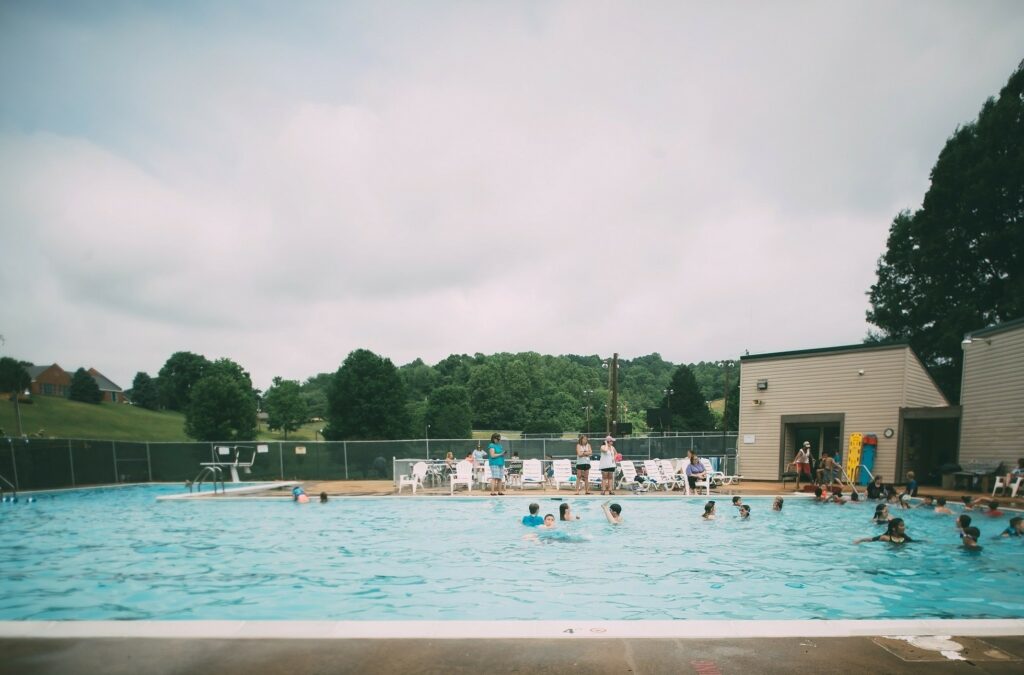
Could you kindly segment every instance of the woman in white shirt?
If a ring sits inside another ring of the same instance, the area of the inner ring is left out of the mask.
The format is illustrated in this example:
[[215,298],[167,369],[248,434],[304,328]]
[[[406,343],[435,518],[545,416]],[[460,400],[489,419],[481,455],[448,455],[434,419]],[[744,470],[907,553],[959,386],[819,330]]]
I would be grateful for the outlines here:
[[587,435],[580,435],[576,448],[576,494],[580,493],[581,488],[585,488],[585,494],[590,494],[589,489],[589,472],[591,465],[592,449]]
[[601,491],[602,496],[606,494],[610,495],[614,494],[614,476],[616,468],[615,458],[616,454],[613,437],[607,436],[604,443],[600,449]]

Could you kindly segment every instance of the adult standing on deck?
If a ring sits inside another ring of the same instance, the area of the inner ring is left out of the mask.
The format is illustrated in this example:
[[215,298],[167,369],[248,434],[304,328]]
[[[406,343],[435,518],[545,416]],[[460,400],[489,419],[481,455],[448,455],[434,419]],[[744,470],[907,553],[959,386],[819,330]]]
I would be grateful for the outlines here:
[[616,450],[614,446],[614,438],[608,435],[600,449],[600,462],[599,467],[601,471],[601,494],[614,495],[614,476],[616,468]]
[[590,494],[589,489],[589,471],[591,466],[592,448],[587,435],[580,435],[578,441],[576,448],[576,494],[580,493],[581,488],[585,489],[585,494]]
[[488,447],[488,451],[489,457],[488,461],[490,472],[492,488],[491,495],[504,495],[503,487],[505,452],[500,442],[501,438],[500,434],[494,433],[491,437],[491,442]]
[[800,490],[800,482],[801,478],[805,478],[806,482],[810,483],[812,479],[811,475],[810,444],[807,440],[803,444],[797,451],[793,461],[790,465],[795,467],[797,475],[796,484],[796,489]]

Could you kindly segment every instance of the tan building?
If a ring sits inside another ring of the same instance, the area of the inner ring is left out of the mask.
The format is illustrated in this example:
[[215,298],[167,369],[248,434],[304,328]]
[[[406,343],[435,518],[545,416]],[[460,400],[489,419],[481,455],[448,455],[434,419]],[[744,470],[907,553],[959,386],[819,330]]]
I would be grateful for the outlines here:
[[966,468],[972,465],[980,469],[992,469],[1001,462],[1014,468],[1019,458],[1024,457],[1024,318],[1016,320],[967,334],[962,344],[964,360],[961,395],[961,403],[963,408],[960,439],[960,463]]
[[749,479],[778,480],[795,453],[797,447],[808,440],[816,458],[823,450],[841,455],[844,467],[851,433],[876,434],[879,440],[872,473],[883,475],[885,482],[900,482],[906,470],[914,469],[920,477],[956,459],[959,407],[951,406],[910,347],[904,343],[854,345],[747,356],[741,357],[738,453],[740,472]]

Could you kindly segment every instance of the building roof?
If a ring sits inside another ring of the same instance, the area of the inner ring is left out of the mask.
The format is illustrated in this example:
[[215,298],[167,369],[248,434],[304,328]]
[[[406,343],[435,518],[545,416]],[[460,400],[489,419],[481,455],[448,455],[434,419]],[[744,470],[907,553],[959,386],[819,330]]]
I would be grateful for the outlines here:
[[965,339],[970,339],[976,337],[985,337],[1024,326],[1024,317],[1011,320],[981,329],[975,330],[970,332],[965,335]]
[[123,390],[117,385],[97,371],[95,368],[90,368],[86,370],[95,380],[101,391],[105,391],[122,392]]
[[29,366],[25,366],[25,369],[34,381],[42,372],[44,372],[55,364],[50,365],[38,366],[37,365]]
[[790,358],[808,356],[821,356],[854,351],[866,351],[910,348],[909,342],[903,341],[886,341],[888,342],[865,343],[819,348],[770,353],[745,355],[740,357],[740,361],[747,361],[780,358]]

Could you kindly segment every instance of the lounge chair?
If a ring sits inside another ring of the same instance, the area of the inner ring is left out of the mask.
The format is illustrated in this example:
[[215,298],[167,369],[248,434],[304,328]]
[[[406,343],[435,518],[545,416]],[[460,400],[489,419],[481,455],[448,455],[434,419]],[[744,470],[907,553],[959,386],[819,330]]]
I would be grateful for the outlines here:
[[413,465],[411,474],[404,475],[400,475],[399,480],[398,493],[400,494],[404,486],[411,486],[413,494],[416,494],[417,487],[423,487],[423,482],[427,474],[428,468],[426,462],[420,461]]
[[649,484],[637,481],[637,473],[633,461],[625,460],[618,464],[622,474],[617,483],[617,489],[627,488],[637,492],[646,492]]
[[545,484],[545,479],[542,462],[537,459],[528,459],[523,462],[520,485],[520,489],[524,489],[528,486],[543,488]]
[[473,466],[471,462],[464,460],[456,463],[455,471],[450,477],[450,494],[454,494],[454,490],[457,485],[465,485],[471,493],[474,480],[473,475]]
[[669,490],[676,484],[666,479],[657,460],[644,460],[643,463],[647,476],[654,481],[654,490],[660,489]]
[[557,491],[563,484],[571,489],[576,486],[576,482],[573,478],[572,467],[569,459],[561,459],[559,460],[554,460],[552,464],[554,473],[552,480]]
[[1006,488],[1011,488],[1010,498],[1015,498],[1021,485],[1024,480],[1024,476],[1019,476],[1008,484],[1005,482],[1006,476],[996,476],[992,494],[993,498],[995,496],[997,491],[1002,489],[1004,497]]
[[666,484],[673,488],[678,487],[684,490],[686,494],[690,493],[688,480],[685,475],[685,470],[680,474],[670,460],[654,460],[657,461],[662,471],[662,475]]

